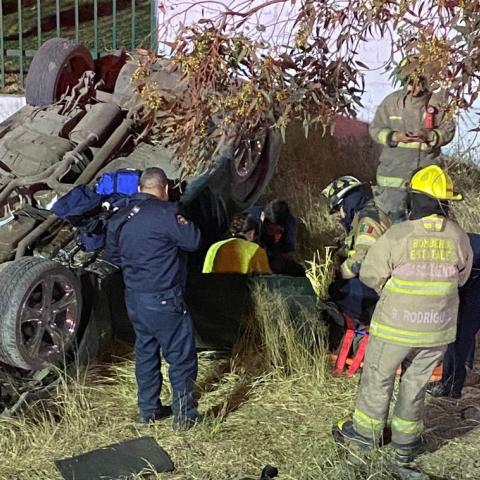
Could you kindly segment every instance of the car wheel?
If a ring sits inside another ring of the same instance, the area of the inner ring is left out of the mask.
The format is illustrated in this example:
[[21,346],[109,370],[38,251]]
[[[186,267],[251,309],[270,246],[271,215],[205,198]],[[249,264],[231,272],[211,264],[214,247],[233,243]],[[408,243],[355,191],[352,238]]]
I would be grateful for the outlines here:
[[68,88],[77,84],[79,79],[86,70],[95,70],[93,59],[89,51],[83,46],[72,41],[60,38],[52,38],[44,43],[35,54],[26,77],[25,87],[26,99],[27,104],[35,106],[54,104]]
[[281,147],[281,140],[280,136],[277,132],[260,130],[256,137],[242,142],[235,151],[231,164],[232,189],[231,193],[234,201],[241,209],[251,206],[263,192],[273,175],[278,161]]
[[80,321],[82,304],[80,283],[75,275],[63,266],[53,261],[32,257],[25,257],[8,263],[0,273],[0,361],[19,368],[34,370],[62,362],[67,351],[73,344]]

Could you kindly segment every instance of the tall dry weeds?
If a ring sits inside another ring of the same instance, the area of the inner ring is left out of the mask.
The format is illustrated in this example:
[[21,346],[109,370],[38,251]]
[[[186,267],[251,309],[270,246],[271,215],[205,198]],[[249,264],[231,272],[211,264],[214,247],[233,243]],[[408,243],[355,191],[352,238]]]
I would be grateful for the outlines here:
[[335,275],[333,252],[332,247],[326,247],[323,257],[318,249],[314,254],[312,260],[306,261],[307,266],[306,275],[309,280],[316,295],[319,300],[324,302],[328,297],[328,290],[331,283],[334,279]]
[[263,369],[262,373],[282,377],[289,377],[311,375],[321,382],[325,381],[327,352],[325,339],[326,326],[320,322],[316,309],[303,306],[292,299],[285,298],[279,293],[271,290],[264,286],[258,286],[253,290],[254,306],[254,315],[250,316],[244,337],[239,341],[238,356],[246,355],[251,358],[253,351],[260,358]]
[[454,184],[454,190],[463,194],[463,201],[457,202],[451,202],[451,207],[453,215],[458,222],[467,232],[480,233],[480,170],[477,165],[469,161],[467,156],[462,162],[458,158],[454,158],[445,163],[445,168],[451,176]]
[[378,156],[375,148],[368,140],[364,142],[340,140],[328,134],[323,135],[321,129],[312,129],[309,136],[305,138],[302,125],[294,124],[288,128],[286,142],[283,146],[276,174],[268,188],[264,201],[274,198],[282,198],[288,202],[294,215],[300,219],[298,242],[297,260],[311,259],[317,250],[323,255],[326,247],[335,245],[342,234],[341,228],[328,212],[325,200],[321,194],[326,185],[335,178],[341,175],[350,174],[368,182],[374,180]]
[[[24,414],[12,419],[0,419],[0,480],[53,480],[61,478],[53,463],[54,459],[82,453],[128,438],[151,435],[170,453],[177,467],[175,473],[153,475],[153,478],[168,480],[220,480],[237,478],[247,475],[257,478],[262,466],[270,462],[279,468],[282,480],[392,480],[386,471],[382,451],[369,458],[356,458],[356,466],[345,460],[355,455],[348,448],[336,445],[330,434],[334,421],[351,413],[356,395],[357,378],[331,377],[328,368],[323,326],[312,310],[300,310],[294,317],[288,314],[288,300],[259,287],[255,292],[255,312],[232,359],[212,360],[201,357],[198,384],[202,421],[198,427],[186,433],[174,433],[169,422],[160,422],[147,430],[138,430],[133,422],[136,412],[136,388],[132,357],[116,358],[83,374],[65,376],[52,399],[35,404]],[[301,258],[310,260],[308,274],[320,299],[325,295],[331,273],[331,252],[324,248],[333,244],[340,231],[332,221],[320,197],[321,188],[332,178],[329,165],[300,167],[291,162],[290,177],[276,180],[277,189],[272,195],[285,197],[310,233]],[[480,478],[464,467],[470,459],[475,459],[480,443],[480,433],[473,432],[472,436],[446,443],[437,453],[425,455],[422,461],[433,474],[456,480]],[[457,189],[463,192],[467,200],[454,206],[454,210],[463,226],[472,231],[480,230],[479,171],[473,167],[456,164],[449,167]],[[309,158],[325,155],[313,142],[303,148],[309,152]],[[167,379],[164,401],[169,393]],[[336,173],[354,173],[351,169]]]

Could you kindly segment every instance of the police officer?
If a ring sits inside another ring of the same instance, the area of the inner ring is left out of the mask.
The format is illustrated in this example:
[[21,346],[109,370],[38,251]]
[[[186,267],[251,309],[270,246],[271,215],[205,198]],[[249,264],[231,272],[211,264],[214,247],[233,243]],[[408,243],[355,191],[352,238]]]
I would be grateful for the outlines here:
[[377,171],[377,186],[374,190],[376,204],[388,215],[394,224],[406,219],[407,201],[407,184],[414,171],[426,166],[438,163],[441,147],[449,143],[454,138],[455,128],[451,113],[446,111],[446,96],[444,92],[432,93],[425,80],[414,73],[414,65],[405,59],[397,69],[396,74],[403,88],[388,95],[378,107],[373,121],[370,125],[370,134],[374,141],[383,146]]
[[[192,328],[192,322],[183,299],[183,295],[186,279],[186,252],[194,252],[200,246],[200,234],[196,226],[177,213],[176,207],[168,201],[168,179],[161,168],[147,168],[140,178],[139,191],[133,198],[129,206],[116,213],[109,222],[106,243],[106,254],[114,263],[121,267],[126,288],[125,295],[128,314],[136,335],[135,349],[139,415],[137,423],[148,424],[174,413],[173,428],[189,428],[195,424],[197,417],[196,403],[193,396],[193,388],[197,375],[197,357]],[[160,399],[162,383],[160,352],[169,364],[170,381],[173,393],[172,407],[162,406]]]
[[378,297],[375,291],[365,286],[358,277],[362,263],[369,249],[385,232],[390,227],[390,222],[386,214],[377,208],[372,199],[371,189],[355,177],[347,175],[335,179],[321,192],[327,199],[330,214],[334,215],[346,230],[344,248],[338,253],[343,260],[336,279],[330,287],[329,292],[332,299],[343,313],[347,314],[352,320],[368,324]]
[[453,221],[447,218],[446,200],[461,200],[461,195],[454,194],[451,178],[439,167],[432,165],[417,172],[412,178],[410,199],[411,205],[410,220],[392,226],[369,250],[360,270],[360,280],[380,294],[370,327],[370,337],[361,379],[353,420],[345,419],[338,422],[335,432],[345,439],[367,447],[372,447],[380,444],[389,409],[397,367],[402,364],[403,373],[391,424],[393,445],[398,461],[409,462],[422,450],[423,413],[426,386],[434,369],[445,353],[447,345],[455,340],[459,299],[458,288],[468,280],[472,265],[472,249],[466,233]]
[[457,335],[455,342],[450,344],[443,359],[442,377],[440,381],[430,383],[427,387],[427,392],[434,397],[447,397],[455,399],[461,398],[463,388],[467,378],[467,366],[475,356],[475,340],[480,328],[480,287],[480,235],[468,233],[473,252],[473,265],[472,272],[468,281],[460,290],[460,300]]

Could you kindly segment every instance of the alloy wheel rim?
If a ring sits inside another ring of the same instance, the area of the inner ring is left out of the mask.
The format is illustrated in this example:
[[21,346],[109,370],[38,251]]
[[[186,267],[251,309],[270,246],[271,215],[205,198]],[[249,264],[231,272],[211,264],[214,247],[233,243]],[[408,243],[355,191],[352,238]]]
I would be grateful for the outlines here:
[[21,347],[25,355],[36,362],[45,363],[53,363],[61,358],[74,339],[78,325],[78,316],[79,303],[73,282],[65,276],[60,274],[46,276],[34,283],[25,296],[20,309],[20,327]]
[[248,179],[259,163],[263,149],[265,140],[265,134],[255,139],[244,142],[236,149],[234,157],[234,166],[236,174],[242,181]]

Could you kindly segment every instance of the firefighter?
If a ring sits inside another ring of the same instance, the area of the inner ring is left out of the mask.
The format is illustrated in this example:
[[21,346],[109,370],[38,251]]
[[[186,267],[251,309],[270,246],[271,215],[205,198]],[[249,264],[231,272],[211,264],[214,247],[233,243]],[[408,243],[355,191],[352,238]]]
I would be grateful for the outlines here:
[[406,219],[407,184],[413,172],[425,166],[438,163],[441,147],[449,143],[454,138],[455,128],[451,113],[447,111],[445,92],[432,93],[423,77],[412,74],[412,66],[409,61],[403,61],[397,69],[396,74],[403,88],[388,95],[379,106],[370,127],[370,134],[374,141],[383,146],[376,177],[377,185],[374,190],[376,204],[389,215],[393,224]]
[[231,238],[213,244],[209,249],[206,256],[203,268],[203,273],[240,273],[247,274],[251,273],[270,274],[271,272],[266,251],[262,247],[255,243],[259,230],[259,225],[255,218],[244,211],[243,213],[236,214],[231,222],[230,229]]
[[[198,228],[178,213],[174,204],[168,201],[168,180],[163,170],[155,167],[145,169],[140,178],[139,191],[133,198],[129,206],[118,211],[110,220],[107,230],[106,253],[110,260],[121,268],[125,285],[125,297],[128,314],[136,335],[135,352],[135,370],[138,389],[139,424],[149,424],[173,414],[173,429],[191,428],[197,420],[196,400],[193,395],[193,388],[197,375],[197,359],[192,322],[183,298],[186,281],[186,252],[194,252],[200,246],[200,234]],[[161,352],[169,365],[169,374],[172,391],[172,407],[161,405],[160,394],[163,382],[160,358]]]
[[360,280],[380,294],[370,326],[370,336],[353,419],[345,419],[338,422],[335,433],[344,439],[366,447],[373,447],[381,444],[398,366],[402,365],[403,372],[391,423],[392,442],[398,461],[409,462],[422,451],[423,412],[426,386],[434,369],[445,353],[447,345],[455,340],[459,299],[458,288],[468,280],[471,271],[473,255],[468,236],[455,222],[447,218],[448,209],[447,202],[451,200],[461,200],[461,195],[454,194],[451,178],[439,166],[428,166],[417,172],[411,179],[409,198],[411,210],[409,220],[393,226],[370,248],[360,270]]
[[374,205],[370,188],[353,176],[343,176],[334,180],[321,192],[327,199],[329,212],[337,218],[345,229],[347,234],[343,248],[340,252],[340,256],[344,259],[340,266],[337,277],[329,289],[331,298],[335,302],[342,312],[347,314],[354,320],[368,324],[375,304],[378,298],[375,292],[361,283],[358,277],[361,265],[370,247],[387,229],[390,225],[388,217]]

